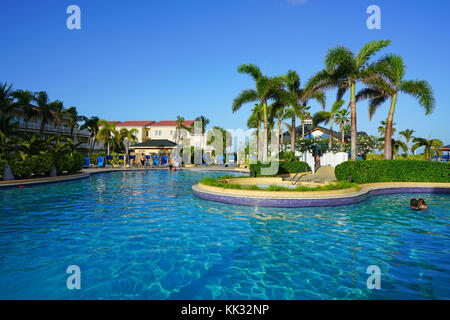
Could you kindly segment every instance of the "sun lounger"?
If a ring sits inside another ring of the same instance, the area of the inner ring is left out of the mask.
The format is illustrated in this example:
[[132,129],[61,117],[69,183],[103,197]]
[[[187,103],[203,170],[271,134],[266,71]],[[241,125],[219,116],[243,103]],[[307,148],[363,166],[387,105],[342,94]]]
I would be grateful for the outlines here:
[[224,165],[224,157],[223,155],[219,155],[217,158],[218,160],[218,164],[220,165]]
[[112,159],[113,161],[113,156],[109,155],[109,157],[107,154],[106,159],[106,165],[107,167],[111,167],[113,166],[111,162]]
[[168,156],[161,156],[161,165],[164,166],[168,164]]
[[83,168],[89,168],[90,164],[90,157],[85,157],[85,162],[84,160]]
[[97,157],[97,167],[104,167],[105,163],[104,162],[104,157]]
[[125,159],[124,155],[119,155],[118,158],[119,160],[123,160],[123,162],[121,165],[119,162],[119,166],[124,166],[125,164]]
[[153,157],[153,165],[155,166],[159,166],[159,156],[155,155]]

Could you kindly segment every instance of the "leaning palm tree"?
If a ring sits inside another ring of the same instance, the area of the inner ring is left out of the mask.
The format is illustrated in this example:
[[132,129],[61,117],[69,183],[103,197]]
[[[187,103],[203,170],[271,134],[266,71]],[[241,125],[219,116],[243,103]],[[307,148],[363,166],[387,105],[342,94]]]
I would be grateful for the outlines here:
[[290,128],[291,128],[290,137],[291,135],[291,151],[295,153],[296,127],[295,122],[295,118],[298,117],[301,119],[302,127],[302,138],[304,138],[304,121],[308,115],[308,110],[311,108],[306,105],[310,99],[314,99],[321,104],[322,108],[325,108],[326,98],[325,94],[322,90],[315,88],[310,91],[305,90],[304,88],[300,88],[301,84],[300,78],[296,71],[289,70],[287,74],[283,77],[286,87],[288,93],[290,110],[290,116],[292,120]]
[[250,75],[255,82],[255,89],[248,89],[244,90],[233,100],[232,109],[233,113],[240,109],[245,104],[253,102],[256,102],[262,105],[263,113],[264,132],[262,161],[266,162],[268,158],[268,131],[269,127],[268,108],[268,104],[270,100],[275,100],[284,94],[283,87],[283,77],[269,77],[262,74],[260,69],[258,66],[250,64],[243,64],[237,68],[239,73]]
[[35,94],[35,100],[39,108],[38,112],[40,119],[41,123],[40,124],[40,128],[39,132],[40,136],[43,136],[45,126],[47,122],[53,120],[54,116],[53,115],[53,106],[50,102],[47,94],[44,90]]
[[335,120],[336,118],[336,123],[339,125],[341,134],[341,151],[343,152],[345,149],[345,126],[349,124],[350,122],[350,117],[349,119],[350,114],[348,110],[344,109],[340,109],[342,110],[338,113],[336,115]]
[[328,148],[330,152],[332,149],[332,139],[333,125],[333,121],[337,119],[337,115],[343,110],[341,109],[344,104],[344,100],[339,100],[335,102],[334,103],[330,111],[320,111],[313,115],[313,122],[315,125],[320,123],[324,123],[326,124],[330,123]]
[[[386,129],[385,140],[389,142],[393,134],[392,128],[397,99],[400,92],[408,94],[416,98],[425,111],[426,116],[431,114],[435,106],[435,100],[432,88],[428,82],[424,80],[403,80],[406,71],[406,67],[401,56],[390,54],[381,60],[378,64],[383,66],[381,71],[382,79],[377,78],[368,81],[369,87],[357,94],[362,98],[370,99],[369,110],[370,118],[376,111],[386,100],[390,99],[390,107],[386,124]],[[386,148],[384,151],[386,159],[390,159],[391,154],[390,149],[390,144],[385,144]]]
[[86,119],[84,124],[80,127],[80,131],[81,130],[87,129],[90,133],[90,151],[88,152],[92,153],[96,143],[97,138],[97,134],[99,130],[99,124],[98,126],[99,118],[95,116],[92,117],[88,119]]
[[107,155],[110,155],[110,149],[112,141],[115,135],[116,129],[116,127],[114,123],[110,123],[105,120],[99,120],[98,123],[99,128],[100,128],[97,134],[97,140],[107,146]]
[[405,142],[407,146],[407,154],[409,151],[409,143],[413,137],[413,135],[415,131],[411,129],[406,129],[403,131],[399,132],[399,136],[400,135],[405,138]]
[[428,138],[429,139],[415,137],[417,138],[413,138],[413,142],[412,151],[415,152],[415,150],[421,147],[424,147],[424,156],[426,160],[430,160],[432,155],[433,151],[437,153],[440,157],[442,155],[442,151],[440,149],[443,145],[442,141],[438,139],[434,139]]
[[372,56],[390,44],[391,40],[380,40],[378,41],[372,41],[366,44],[356,55],[351,51],[343,46],[339,46],[329,51],[325,59],[325,70],[319,72],[310,79],[306,87],[310,89],[317,88],[330,89],[338,87],[338,101],[342,98],[346,91],[350,89],[351,130],[351,159],[357,161],[357,151],[356,147],[357,141],[356,101],[356,84],[360,82],[365,83],[377,77],[384,67],[384,64],[372,63],[368,63]]
[[22,109],[25,122],[25,130],[28,131],[29,120],[34,116],[37,115],[37,111],[35,107],[32,103],[34,99],[34,95],[29,91],[23,90],[18,90],[13,93],[13,96],[16,100],[15,105],[19,106]]

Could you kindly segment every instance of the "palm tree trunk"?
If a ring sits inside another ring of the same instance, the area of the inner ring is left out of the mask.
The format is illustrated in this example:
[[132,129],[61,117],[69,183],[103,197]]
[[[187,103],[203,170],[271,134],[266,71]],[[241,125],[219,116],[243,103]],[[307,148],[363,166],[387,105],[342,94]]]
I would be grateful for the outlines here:
[[295,124],[295,115],[293,115],[292,118],[291,135],[291,152],[294,152],[295,154],[295,135],[296,131]]
[[265,100],[263,104],[264,112],[264,131],[263,150],[263,162],[267,162],[268,158],[268,124],[267,107],[267,103]]
[[304,139],[305,131],[304,120],[302,120],[302,139]]
[[40,136],[43,136],[44,129],[46,121],[47,120],[43,118],[45,117],[41,117],[40,129],[39,132]]
[[350,101],[351,109],[351,157],[352,161],[356,161],[358,158],[356,146],[357,142],[357,127],[356,110],[356,106],[355,81],[352,81],[351,88],[351,103]]
[[280,119],[278,122],[277,132],[276,135],[277,135],[276,142],[276,151],[277,155],[279,155],[280,149],[280,137],[281,125],[282,121]]
[[345,128],[342,124],[341,127],[341,132],[342,136],[341,141],[342,139],[341,144],[341,151],[344,152],[345,148],[344,150],[345,138]]
[[328,146],[330,153],[332,149],[332,133],[333,121],[331,118],[330,122],[330,126],[329,139],[329,144]]
[[396,93],[392,96],[391,100],[391,104],[386,124],[385,135],[385,143],[384,156],[386,160],[388,160],[392,159],[392,147],[391,143],[392,139],[392,129],[393,119],[397,97]]
[[110,142],[108,139],[107,146],[107,154],[109,157],[110,153]]

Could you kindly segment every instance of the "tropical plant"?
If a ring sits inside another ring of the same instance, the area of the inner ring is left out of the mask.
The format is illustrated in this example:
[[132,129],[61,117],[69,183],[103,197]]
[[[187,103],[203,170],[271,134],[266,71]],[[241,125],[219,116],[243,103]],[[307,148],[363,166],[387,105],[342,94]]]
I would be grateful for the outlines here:
[[29,120],[38,113],[35,106],[31,102],[34,101],[34,95],[30,91],[22,90],[18,90],[13,93],[13,97],[17,100],[14,104],[21,108],[22,108],[26,131],[28,130]]
[[79,128],[79,122],[81,121],[85,121],[86,119],[87,118],[79,114],[76,108],[77,107],[72,106],[65,111],[65,115],[69,118],[69,124],[70,136],[73,140],[73,134],[74,130]]
[[97,134],[99,130],[99,124],[98,126],[99,118],[95,116],[93,116],[90,118],[85,120],[85,122],[80,128],[80,130],[87,130],[90,132],[89,145],[89,153],[92,153],[94,149],[97,139]]
[[99,130],[97,134],[97,139],[100,143],[101,142],[107,146],[107,155],[110,155],[110,150],[111,144],[115,135],[116,129],[115,123],[111,123],[105,120],[102,119],[98,121]]
[[[385,138],[386,132],[386,127],[387,121],[382,120],[381,122],[380,120],[380,125],[377,130],[380,135],[384,138]],[[392,123],[391,127],[391,131],[392,135],[394,135],[396,130],[395,126],[396,124],[397,123]]]
[[344,105],[345,101],[343,100],[339,100],[335,102],[334,103],[330,111],[320,111],[313,115],[313,123],[316,125],[322,123],[326,124],[330,123],[329,136],[329,141],[328,144],[330,152],[332,148],[333,126],[333,122],[337,119],[337,115],[342,111],[341,107]]
[[8,113],[14,106],[13,103],[13,96],[14,92],[12,89],[12,84],[9,84],[9,86],[6,82],[2,84],[0,82],[0,112],[4,114]]
[[346,126],[350,124],[350,117],[349,119],[350,114],[348,110],[344,109],[341,109],[341,111],[337,113],[335,117],[336,121],[340,128],[341,136],[341,151],[345,151],[345,135],[346,129],[345,131]]
[[[377,64],[381,66],[380,71],[381,78],[370,79],[367,83],[370,86],[358,93],[361,99],[369,99],[369,114],[371,118],[375,112],[384,102],[390,98],[390,107],[386,124],[386,128],[385,141],[390,141],[393,134],[392,128],[397,99],[400,92],[408,94],[416,98],[425,111],[426,116],[431,114],[435,106],[435,100],[432,88],[428,82],[424,80],[403,80],[406,70],[406,66],[403,61],[402,57],[390,53]],[[385,142],[385,159],[391,159],[390,144]]]
[[177,117],[176,124],[177,122],[176,128],[176,132],[177,142],[179,145],[181,138],[181,129],[183,129],[183,124],[185,120],[184,117],[178,116]]
[[45,125],[54,118],[53,113],[53,109],[54,105],[51,104],[48,97],[47,93],[45,91],[41,91],[35,94],[35,100],[39,108],[38,112],[40,119],[40,128],[39,132],[40,136],[43,136]]
[[385,64],[369,63],[369,61],[376,53],[390,44],[390,40],[380,40],[378,41],[372,41],[366,44],[356,55],[351,51],[343,46],[339,46],[333,49],[330,49],[325,59],[325,69],[317,73],[308,81],[307,88],[311,90],[315,88],[320,88],[327,89],[338,88],[337,100],[340,100],[348,89],[350,89],[351,130],[351,154],[352,160],[357,160],[357,132],[356,109],[356,83],[361,82],[366,83],[378,76]]
[[123,128],[120,130],[120,134],[123,138],[125,149],[126,154],[128,157],[129,153],[129,149],[130,143],[130,141],[132,145],[135,144],[136,140],[138,139],[137,135],[139,132],[137,129],[133,128],[128,130],[127,128]]
[[411,129],[406,129],[402,131],[398,134],[405,138],[405,142],[408,148],[406,152],[408,153],[409,149],[409,143],[412,139],[415,131]]
[[60,125],[62,120],[65,116],[66,115],[66,111],[65,109],[62,101],[57,100],[53,102],[52,103],[52,107],[54,116],[53,123],[56,128],[58,134],[60,134]]
[[255,128],[257,129],[256,133],[257,153],[257,160],[262,160],[262,152],[261,143],[262,139],[261,130],[261,125],[263,121],[264,118],[262,105],[258,104],[255,104],[254,109],[253,107],[251,115],[249,118],[247,122],[247,127],[250,129]]
[[291,144],[291,151],[295,152],[296,130],[295,118],[298,117],[301,119],[302,129],[302,138],[304,138],[304,121],[309,115],[308,111],[310,108],[307,104],[310,99],[315,99],[324,109],[325,107],[326,97],[324,92],[316,87],[308,91],[304,88],[300,88],[301,84],[300,78],[296,71],[289,70],[287,74],[283,77],[288,95],[288,101],[290,108],[290,116],[292,120],[290,128]]
[[262,106],[264,129],[264,134],[262,155],[262,159],[265,163],[268,158],[268,133],[269,129],[268,106],[268,102],[271,100],[278,100],[284,93],[283,88],[284,82],[282,77],[270,77],[263,75],[259,67],[251,64],[243,64],[238,67],[238,72],[242,74],[248,74],[255,82],[255,89],[248,89],[244,90],[233,100],[232,109],[233,113],[240,109],[245,104],[253,102],[256,102]]
[[426,160],[430,160],[432,155],[435,151],[439,156],[442,156],[442,152],[440,149],[443,145],[442,141],[438,139],[434,139],[428,138],[428,139],[416,137],[417,138],[413,138],[413,142],[412,151],[415,152],[415,150],[421,147],[425,147],[423,153],[426,159]]

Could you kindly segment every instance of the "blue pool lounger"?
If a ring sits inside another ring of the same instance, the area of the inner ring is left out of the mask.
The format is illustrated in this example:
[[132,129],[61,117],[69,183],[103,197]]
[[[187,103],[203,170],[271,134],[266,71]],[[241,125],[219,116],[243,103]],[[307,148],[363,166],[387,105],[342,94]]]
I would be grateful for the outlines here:
[[90,164],[90,157],[85,157],[85,160],[83,166],[85,168],[89,168]]
[[104,167],[104,157],[97,157],[97,167]]

